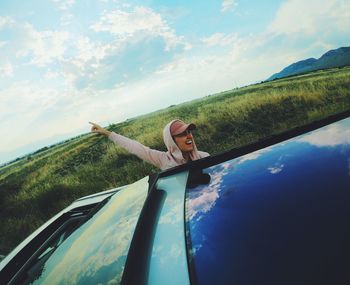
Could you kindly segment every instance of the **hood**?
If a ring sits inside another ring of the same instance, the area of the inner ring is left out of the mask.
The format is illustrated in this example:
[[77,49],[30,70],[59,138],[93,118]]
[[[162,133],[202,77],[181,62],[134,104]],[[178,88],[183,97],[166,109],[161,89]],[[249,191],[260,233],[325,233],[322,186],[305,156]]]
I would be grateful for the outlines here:
[[[183,156],[181,151],[176,144],[173,139],[170,132],[170,127],[172,123],[177,120],[173,120],[170,122],[164,127],[163,132],[163,139],[168,151],[168,154],[172,156],[172,157],[178,164],[182,164],[187,162],[187,161]],[[190,155],[191,160],[196,160],[201,158],[199,153],[198,152],[194,139],[193,138],[193,142],[194,150],[189,153]]]

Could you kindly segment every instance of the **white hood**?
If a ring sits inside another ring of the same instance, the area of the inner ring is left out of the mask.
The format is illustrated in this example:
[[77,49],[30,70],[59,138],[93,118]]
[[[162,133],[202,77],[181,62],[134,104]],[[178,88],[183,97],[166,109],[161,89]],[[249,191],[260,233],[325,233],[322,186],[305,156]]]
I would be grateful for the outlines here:
[[[188,162],[183,156],[182,152],[181,151],[176,144],[173,139],[170,132],[170,127],[172,123],[177,120],[173,120],[166,125],[163,130],[163,139],[166,146],[168,150],[168,155],[169,155],[176,161],[177,165],[183,164],[187,162]],[[201,152],[198,151],[195,142],[193,138],[193,150],[189,153],[191,160],[196,160],[209,155],[209,154]]]

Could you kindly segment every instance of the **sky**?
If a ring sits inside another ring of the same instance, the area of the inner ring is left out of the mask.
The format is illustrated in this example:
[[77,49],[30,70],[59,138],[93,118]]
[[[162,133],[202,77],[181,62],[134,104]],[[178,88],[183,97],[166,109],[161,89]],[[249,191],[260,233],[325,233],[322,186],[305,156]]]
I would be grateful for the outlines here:
[[41,148],[90,131],[89,120],[104,126],[207,95],[262,81],[294,62],[311,57],[318,58],[328,50],[350,45],[350,0],[278,0],[266,1],[250,0],[167,1],[77,0],[0,0],[0,120],[2,136],[0,142],[0,164]]

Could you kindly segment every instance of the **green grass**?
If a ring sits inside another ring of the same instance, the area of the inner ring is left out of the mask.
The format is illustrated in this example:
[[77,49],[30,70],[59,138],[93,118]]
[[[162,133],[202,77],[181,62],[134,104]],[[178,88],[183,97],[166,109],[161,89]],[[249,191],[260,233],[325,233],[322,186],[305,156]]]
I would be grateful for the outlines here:
[[[233,148],[239,147],[277,133],[350,109],[350,67],[345,68],[326,70],[253,85],[212,95],[109,126],[110,129],[137,140],[155,149],[165,150],[162,138],[162,129],[171,119],[178,118],[198,124],[195,136],[198,148],[214,155]],[[49,148],[44,149],[37,153],[0,168],[0,252],[7,252],[50,217],[79,197],[133,182],[158,169],[129,154],[105,138],[90,134],[86,134]]]

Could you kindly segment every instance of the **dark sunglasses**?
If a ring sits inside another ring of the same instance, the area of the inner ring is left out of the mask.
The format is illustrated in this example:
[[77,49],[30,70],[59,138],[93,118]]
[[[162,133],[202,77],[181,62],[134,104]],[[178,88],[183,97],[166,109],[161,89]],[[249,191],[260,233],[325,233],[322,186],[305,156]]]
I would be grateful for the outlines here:
[[179,134],[173,136],[176,137],[183,137],[189,135],[187,134],[191,134],[191,131],[189,130],[185,130],[185,131]]

